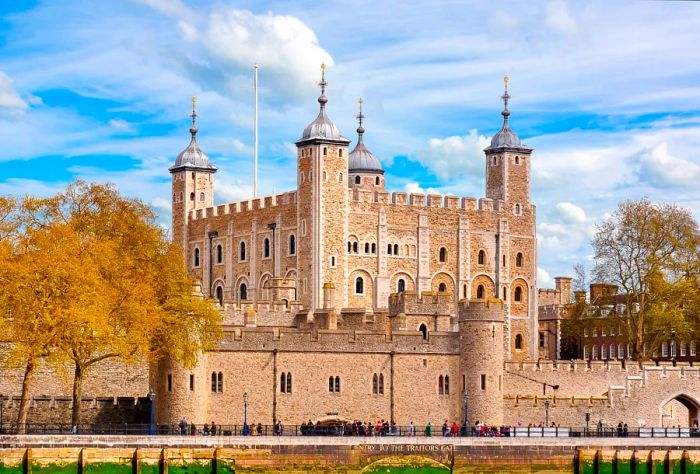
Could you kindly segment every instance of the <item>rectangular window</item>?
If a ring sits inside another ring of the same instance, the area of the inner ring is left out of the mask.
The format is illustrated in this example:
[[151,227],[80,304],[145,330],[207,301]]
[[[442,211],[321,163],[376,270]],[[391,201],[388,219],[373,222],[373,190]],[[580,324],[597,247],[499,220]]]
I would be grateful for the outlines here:
[[307,220],[303,219],[301,221],[301,234],[302,236],[306,236],[306,221]]
[[610,336],[615,336],[616,332],[615,334],[615,328],[614,326],[610,328]]
[[592,359],[594,360],[598,360],[598,346],[594,345],[592,348]]
[[593,337],[598,337],[598,327],[594,327],[593,330]]
[[465,392],[466,390],[466,375],[463,375],[462,378],[462,392]]
[[589,358],[589,346],[584,346],[583,354],[583,358],[584,360],[588,360]]
[[307,280],[305,277],[303,280],[303,291],[305,295],[307,292]]
[[584,328],[583,333],[584,337],[589,337],[589,333],[588,328]]
[[481,374],[480,377],[480,384],[481,390],[486,390],[486,374]]
[[677,350],[675,341],[671,341],[670,343],[671,351],[671,357],[676,357]]
[[689,353],[690,351],[690,356],[696,356],[696,341],[691,341],[690,344]]
[[190,374],[189,379],[189,386],[191,391],[194,391],[194,382],[195,378],[194,374]]
[[330,267],[332,268],[336,268],[336,258],[335,256],[331,256],[330,259]]
[[605,336],[607,335],[606,333],[606,329],[607,328],[603,327],[601,329],[601,336]]
[[173,375],[169,374],[167,376],[167,389],[170,393],[172,390],[172,376]]
[[682,342],[680,344],[680,355],[682,356],[686,356],[687,353],[686,348],[687,347],[686,343]]
[[601,359],[605,360],[606,358],[607,360],[607,347],[606,345],[602,345],[601,348]]
[[661,349],[662,349],[662,357],[666,358],[669,354],[668,347],[668,343],[667,341],[663,341]]
[[540,332],[539,335],[539,346],[540,348],[544,348],[545,346],[545,334],[544,332]]

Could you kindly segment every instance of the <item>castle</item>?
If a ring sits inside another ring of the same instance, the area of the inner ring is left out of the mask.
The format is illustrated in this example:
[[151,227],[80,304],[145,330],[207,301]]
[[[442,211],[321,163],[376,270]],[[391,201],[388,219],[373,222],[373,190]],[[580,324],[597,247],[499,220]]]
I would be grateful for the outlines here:
[[[155,392],[156,423],[176,423],[183,418],[198,425],[214,420],[219,425],[243,424],[245,393],[248,422],[295,424],[327,418],[395,421],[400,425],[479,420],[493,425],[540,423],[547,418],[564,426],[584,427],[587,420],[625,421],[631,426],[693,426],[700,412],[700,369],[687,362],[642,367],[624,360],[556,361],[561,349],[560,321],[571,301],[571,278],[557,277],[555,289],[537,289],[536,214],[530,191],[532,148],[523,144],[510,126],[509,96],[506,83],[501,127],[484,151],[485,197],[479,198],[387,192],[381,161],[365,146],[364,116],[360,108],[357,141],[353,148],[331,120],[327,111],[326,82],[322,75],[318,114],[297,139],[297,189],[286,193],[214,206],[214,179],[217,169],[197,144],[196,115],[193,104],[191,140],[170,168],[172,180],[172,231],[174,240],[182,246],[185,262],[202,296],[212,297],[223,316],[223,337],[216,349],[200,355],[193,370],[166,358],[154,366],[128,366],[113,360],[100,363],[85,377],[83,421],[124,420],[127,412],[137,421],[150,408],[146,393]],[[30,422],[65,421],[71,384],[46,367],[37,375]],[[0,400],[6,417],[15,414],[21,388],[21,370],[2,370]]]

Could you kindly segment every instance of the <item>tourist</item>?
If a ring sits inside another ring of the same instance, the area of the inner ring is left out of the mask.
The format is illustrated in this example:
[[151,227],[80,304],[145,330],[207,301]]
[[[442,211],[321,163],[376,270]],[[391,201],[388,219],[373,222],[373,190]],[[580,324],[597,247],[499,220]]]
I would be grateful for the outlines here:
[[390,431],[391,435],[394,436],[398,435],[398,428],[396,422],[392,422],[391,424]]
[[623,437],[628,437],[629,433],[629,428],[627,423],[624,423],[623,426]]
[[622,437],[623,435],[623,425],[622,421],[620,421],[617,426],[617,435],[618,437]]
[[445,420],[442,427],[442,433],[444,437],[448,437],[450,434],[450,427],[448,421],[449,420]]
[[412,420],[409,424],[408,429],[408,436],[411,437],[415,437],[415,427],[413,422]]
[[195,424],[193,423],[191,423],[190,426],[190,435],[193,436],[197,435],[197,429]]
[[425,436],[427,437],[431,437],[432,435],[432,426],[431,422],[428,422],[425,427]]
[[210,432],[211,436],[215,436],[217,433],[217,427],[214,421],[211,422]]
[[202,435],[204,436],[208,436],[210,432],[210,429],[208,424],[206,422],[202,430]]
[[459,431],[459,427],[457,423],[455,422],[453,422],[451,429],[451,433],[453,437],[456,437],[458,435]]
[[187,433],[187,423],[184,417],[183,417],[178,424],[178,426],[180,430],[180,434],[182,435],[186,435]]

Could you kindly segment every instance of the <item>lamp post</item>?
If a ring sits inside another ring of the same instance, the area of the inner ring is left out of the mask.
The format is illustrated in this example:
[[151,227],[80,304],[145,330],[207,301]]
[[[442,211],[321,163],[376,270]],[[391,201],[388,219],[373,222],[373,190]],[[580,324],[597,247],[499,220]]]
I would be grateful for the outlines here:
[[464,393],[463,397],[464,407],[464,418],[462,432],[463,436],[465,436],[469,434],[468,413],[468,403],[469,397],[467,393]]
[[677,348],[676,339],[676,333],[675,329],[672,329],[671,334],[671,350],[670,352],[672,365],[675,367],[677,365],[676,360],[676,350],[677,352],[676,346]]
[[244,417],[243,432],[243,436],[248,436],[249,434],[249,428],[247,422],[247,406],[248,396],[247,392],[244,392],[243,396],[244,406]]
[[149,429],[149,435],[152,436],[154,435],[154,403],[156,395],[156,393],[152,391],[150,391],[147,396],[150,402],[150,406]]
[[4,433],[3,425],[4,417],[3,419],[4,399],[4,395],[0,395],[0,434]]
[[545,427],[548,427],[549,425],[549,410],[550,402],[549,400],[545,400],[544,402],[545,408]]

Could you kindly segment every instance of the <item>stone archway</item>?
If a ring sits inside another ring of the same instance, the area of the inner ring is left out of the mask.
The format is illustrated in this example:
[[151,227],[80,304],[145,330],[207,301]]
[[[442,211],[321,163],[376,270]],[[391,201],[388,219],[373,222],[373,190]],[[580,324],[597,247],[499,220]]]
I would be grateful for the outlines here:
[[361,472],[364,474],[383,474],[387,472],[399,472],[402,474],[418,474],[428,472],[432,474],[450,473],[451,469],[446,465],[430,457],[415,455],[392,456],[390,455],[379,459],[364,467]]
[[684,394],[679,394],[662,403],[660,407],[661,427],[675,427],[679,426],[683,428],[698,426],[700,410],[700,404],[693,398]]

